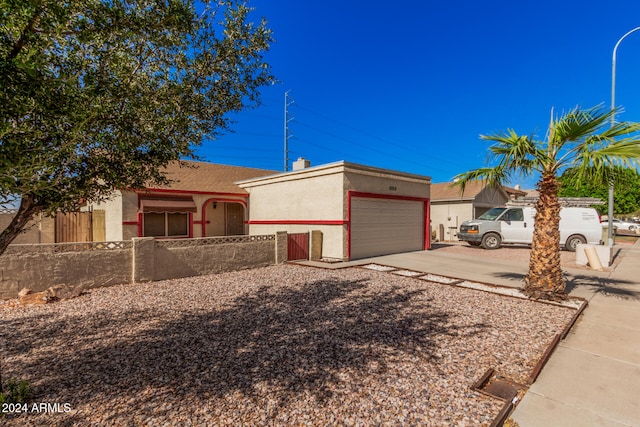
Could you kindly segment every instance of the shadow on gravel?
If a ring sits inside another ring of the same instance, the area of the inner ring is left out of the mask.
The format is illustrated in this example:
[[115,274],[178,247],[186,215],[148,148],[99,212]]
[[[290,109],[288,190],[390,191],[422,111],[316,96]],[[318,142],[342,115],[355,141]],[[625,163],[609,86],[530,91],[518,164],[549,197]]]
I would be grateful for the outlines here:
[[[47,346],[52,349],[48,354],[36,353],[28,358],[26,366],[15,367],[21,378],[38,379],[39,401],[70,402],[77,395],[84,396],[88,389],[95,401],[104,403],[116,398],[132,398],[132,411],[148,411],[149,416],[161,416],[162,393],[148,393],[148,389],[163,390],[178,398],[191,399],[195,405],[212,397],[232,396],[237,392],[257,398],[267,397],[283,404],[302,393],[310,393],[321,401],[345,385],[341,372],[347,371],[359,378],[385,372],[395,358],[417,357],[437,367],[437,338],[446,335],[454,335],[459,339],[482,332],[488,325],[477,324],[460,329],[450,325],[449,316],[419,292],[396,288],[384,293],[372,293],[367,288],[367,281],[343,281],[334,279],[277,289],[263,287],[229,302],[227,307],[218,311],[192,311],[177,318],[159,310],[129,311],[126,317],[115,317],[105,312],[93,318],[80,315],[55,321],[33,318],[5,326],[0,338],[8,343],[4,358],[31,352],[31,346]],[[134,335],[122,336],[120,324],[144,323],[147,329]],[[81,384],[70,379],[86,378]]]

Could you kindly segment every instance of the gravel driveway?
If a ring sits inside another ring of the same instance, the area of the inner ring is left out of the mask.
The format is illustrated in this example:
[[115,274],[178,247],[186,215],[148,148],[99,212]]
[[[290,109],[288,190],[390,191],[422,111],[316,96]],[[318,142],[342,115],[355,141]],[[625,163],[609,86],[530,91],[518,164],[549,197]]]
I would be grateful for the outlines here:
[[44,306],[20,307],[0,306],[0,347],[4,378],[27,379],[36,389],[35,403],[59,404],[60,412],[11,414],[0,420],[10,426],[73,426],[370,425],[475,426],[490,424],[505,403],[469,389],[489,367],[518,382],[524,382],[556,334],[567,325],[575,310],[430,282],[424,280],[360,268],[331,271],[294,265],[280,265],[258,269],[151,283],[95,289],[78,298]]

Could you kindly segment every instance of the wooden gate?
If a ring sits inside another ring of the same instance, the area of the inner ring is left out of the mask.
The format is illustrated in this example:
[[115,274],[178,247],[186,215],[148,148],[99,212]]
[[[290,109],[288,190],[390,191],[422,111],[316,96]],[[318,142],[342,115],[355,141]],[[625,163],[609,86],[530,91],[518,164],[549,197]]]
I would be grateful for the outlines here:
[[309,233],[296,233],[292,234],[288,234],[288,260],[305,260],[309,259]]
[[93,242],[92,212],[70,212],[68,213],[57,213],[55,220],[55,243],[76,242]]

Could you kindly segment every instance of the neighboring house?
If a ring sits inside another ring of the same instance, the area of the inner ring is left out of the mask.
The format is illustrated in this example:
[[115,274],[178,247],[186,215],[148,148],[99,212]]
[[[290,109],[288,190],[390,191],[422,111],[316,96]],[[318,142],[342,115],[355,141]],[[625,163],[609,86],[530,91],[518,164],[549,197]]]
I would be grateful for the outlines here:
[[456,234],[460,224],[467,220],[476,218],[493,207],[503,205],[510,201],[526,195],[526,193],[516,188],[502,187],[495,188],[486,186],[483,181],[471,181],[466,184],[463,194],[460,190],[460,187],[451,182],[434,184],[431,185],[431,222],[432,231],[437,241],[458,241]]
[[110,199],[102,203],[93,204],[86,208],[95,211],[104,210],[104,236],[107,241],[129,240],[133,237],[183,238],[237,235],[247,234],[248,229],[246,222],[248,218],[248,193],[234,183],[238,181],[278,173],[274,171],[191,161],[171,163],[166,170],[166,177],[172,182],[168,185],[160,186],[138,190],[116,190]]
[[245,180],[237,184],[248,192],[250,196],[249,234],[269,234],[281,231],[292,233],[304,233],[314,229],[322,232],[322,258],[342,260],[361,258],[379,255],[429,249],[429,213],[430,177],[365,166],[342,161],[334,163],[312,167],[302,158],[294,163],[294,171],[270,176]]

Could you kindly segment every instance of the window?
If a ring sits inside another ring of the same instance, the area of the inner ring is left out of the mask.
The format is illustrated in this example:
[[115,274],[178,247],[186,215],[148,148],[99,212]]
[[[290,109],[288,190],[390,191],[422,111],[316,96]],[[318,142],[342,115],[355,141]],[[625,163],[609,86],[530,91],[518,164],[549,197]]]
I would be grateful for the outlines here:
[[148,237],[189,237],[189,213],[183,213],[163,212],[159,213],[155,212],[152,212],[143,214],[143,236]]
[[508,209],[504,214],[500,219],[500,220],[507,221],[524,221],[524,217],[522,209]]
[[483,220],[487,220],[492,221],[494,220],[504,212],[506,208],[493,208],[479,216],[478,219]]

